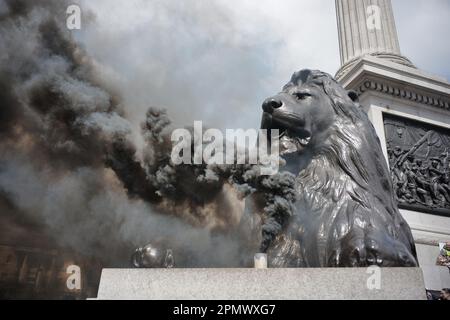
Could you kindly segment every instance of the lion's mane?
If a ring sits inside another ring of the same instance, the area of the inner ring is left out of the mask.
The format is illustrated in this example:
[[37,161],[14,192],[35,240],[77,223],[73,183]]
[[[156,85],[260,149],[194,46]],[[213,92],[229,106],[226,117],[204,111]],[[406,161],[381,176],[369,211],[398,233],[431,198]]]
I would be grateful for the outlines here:
[[271,250],[272,265],[282,267],[360,267],[370,265],[391,266],[413,266],[417,265],[414,241],[409,227],[398,210],[387,164],[382,151],[379,139],[367,115],[356,101],[355,94],[350,94],[328,74],[318,71],[308,71],[307,77],[304,71],[294,74],[291,83],[297,85],[300,80],[302,86],[319,86],[331,101],[336,116],[325,141],[313,150],[307,165],[300,172],[297,178],[298,187],[297,211],[287,231],[281,235]]

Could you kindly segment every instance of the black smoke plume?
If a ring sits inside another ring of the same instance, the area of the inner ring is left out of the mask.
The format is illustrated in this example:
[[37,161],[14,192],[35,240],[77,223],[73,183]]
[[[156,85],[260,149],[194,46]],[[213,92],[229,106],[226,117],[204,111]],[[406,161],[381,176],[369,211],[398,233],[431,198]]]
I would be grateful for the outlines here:
[[[252,166],[175,166],[171,164],[170,120],[165,111],[150,107],[140,133],[136,131],[126,118],[120,95],[101,83],[87,54],[78,46],[65,26],[65,11],[69,3],[61,0],[0,0],[0,198],[15,208],[14,213],[24,219],[40,221],[61,244],[89,255],[95,256],[112,265],[125,265],[134,248],[152,241],[164,241],[174,248],[177,266],[239,266],[247,257],[242,257],[247,238],[239,234],[253,231],[241,227],[242,198],[253,193],[262,193],[265,202],[262,217],[260,250],[266,251],[275,237],[285,226],[292,212],[294,178],[284,173],[270,177],[259,177]],[[145,142],[144,148],[133,140],[139,134]],[[241,197],[233,196],[233,190],[237,190]]]

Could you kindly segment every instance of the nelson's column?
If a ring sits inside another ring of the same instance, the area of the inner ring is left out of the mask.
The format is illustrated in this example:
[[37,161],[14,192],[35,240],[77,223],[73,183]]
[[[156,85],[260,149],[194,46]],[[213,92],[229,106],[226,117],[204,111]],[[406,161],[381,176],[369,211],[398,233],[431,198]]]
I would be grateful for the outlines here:
[[[391,1],[387,0],[336,0],[336,5],[341,61],[341,67],[337,73],[336,77],[346,89],[355,91],[359,94],[361,104],[368,114],[380,138],[384,153],[389,165],[399,206],[403,215],[411,227],[415,239],[420,265],[423,271],[427,290],[439,290],[450,286],[450,276],[448,267],[437,267],[436,262],[443,244],[450,242],[450,85],[446,79],[429,74],[415,67],[411,61],[401,54]],[[430,58],[433,53],[430,47]]]

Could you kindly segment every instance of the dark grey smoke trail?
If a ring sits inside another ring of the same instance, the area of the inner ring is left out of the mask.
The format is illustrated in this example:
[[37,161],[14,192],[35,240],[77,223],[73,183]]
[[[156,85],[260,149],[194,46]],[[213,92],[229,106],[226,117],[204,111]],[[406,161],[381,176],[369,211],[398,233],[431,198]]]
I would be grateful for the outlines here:
[[[243,236],[238,234],[240,201],[229,188],[232,184],[245,196],[258,191],[264,194],[265,201],[263,218],[261,250],[265,251],[289,218],[294,197],[292,192],[293,178],[282,174],[268,178],[258,178],[253,167],[223,166],[172,166],[170,159],[170,120],[164,110],[150,108],[140,132],[134,132],[131,124],[126,118],[119,94],[110,90],[95,77],[96,71],[88,57],[75,43],[65,25],[65,11],[69,2],[57,0],[34,1],[20,0],[0,0],[0,197],[13,204],[18,214],[42,222],[53,235],[64,245],[114,264],[126,262],[134,248],[161,238],[175,248],[184,266],[238,266],[242,260]],[[141,150],[133,140],[141,134],[146,146]]]
[[[124,117],[119,95],[104,88],[95,76],[95,71],[87,56],[75,43],[65,25],[66,1],[51,1],[0,0],[0,27],[0,188],[2,197],[13,203],[18,211],[30,218],[44,222],[61,243],[85,253],[101,257],[106,261],[124,261],[134,248],[159,237],[172,239],[173,244],[184,249],[195,247],[197,252],[187,264],[207,264],[206,253],[220,247],[236,247],[235,241],[224,236],[219,241],[209,235],[209,230],[199,228],[202,217],[189,219],[199,224],[183,222],[179,216],[190,215],[181,196],[178,203],[167,205],[160,196],[168,191],[161,187],[165,172],[160,168],[167,160],[169,144],[162,137],[162,131],[170,122],[163,112],[151,110],[144,125],[144,136],[148,143],[145,152],[145,167],[138,158],[137,149],[132,142],[132,127]],[[224,250],[225,255],[211,259],[213,264],[225,265],[233,250]],[[191,203],[194,214],[205,215],[197,200]]]
[[[113,260],[123,245],[132,245],[140,240],[122,235],[120,227],[128,209],[136,211],[140,204],[130,202],[125,196],[121,205],[110,207],[123,191],[116,185],[117,192],[111,185],[117,184],[116,178],[108,172],[105,163],[115,170],[119,178],[126,177],[128,171],[135,170],[133,177],[146,176],[138,167],[134,149],[128,140],[131,129],[128,121],[121,116],[122,112],[117,96],[101,87],[95,77],[88,58],[75,44],[65,26],[65,13],[68,3],[64,1],[48,1],[2,0],[0,15],[0,131],[0,187],[2,194],[14,203],[19,211],[34,219],[41,220],[48,224],[52,232],[56,233],[62,244],[71,246],[82,251],[104,256],[104,250],[113,248],[106,260]],[[152,191],[142,189],[143,182],[138,179],[131,181],[123,178],[123,183],[131,193],[137,191],[150,195]]]

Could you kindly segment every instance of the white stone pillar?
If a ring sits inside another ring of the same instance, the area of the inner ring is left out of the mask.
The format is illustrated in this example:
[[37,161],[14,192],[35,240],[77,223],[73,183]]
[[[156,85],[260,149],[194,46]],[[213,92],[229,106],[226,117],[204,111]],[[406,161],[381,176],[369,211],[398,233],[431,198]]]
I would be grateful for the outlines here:
[[336,5],[341,61],[341,68],[338,72],[337,77],[339,78],[346,73],[346,71],[364,55],[371,55],[405,65],[413,67],[412,63],[406,58],[401,55],[399,43],[393,13],[392,5],[390,0],[336,0]]

